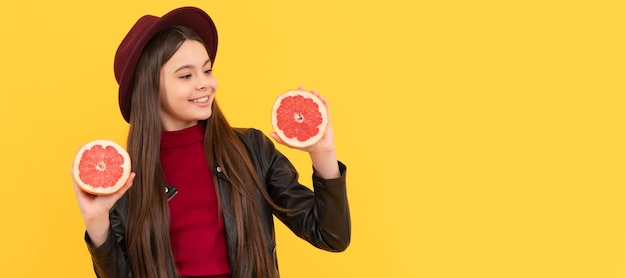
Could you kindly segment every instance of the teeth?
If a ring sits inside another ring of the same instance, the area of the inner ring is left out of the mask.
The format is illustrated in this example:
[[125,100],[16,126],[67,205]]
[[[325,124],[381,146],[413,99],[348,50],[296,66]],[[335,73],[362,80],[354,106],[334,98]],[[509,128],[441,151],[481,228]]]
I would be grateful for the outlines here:
[[192,100],[192,102],[197,103],[201,103],[206,102],[210,99],[209,98],[207,95],[206,97],[204,97]]

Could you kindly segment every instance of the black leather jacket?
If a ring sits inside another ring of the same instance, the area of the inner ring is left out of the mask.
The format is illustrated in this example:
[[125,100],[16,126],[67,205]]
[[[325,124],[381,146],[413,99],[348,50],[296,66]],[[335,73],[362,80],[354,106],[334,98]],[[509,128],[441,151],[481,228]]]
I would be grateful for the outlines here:
[[[265,235],[269,241],[269,249],[277,266],[273,214],[297,235],[320,249],[335,252],[344,251],[349,246],[351,231],[351,223],[346,191],[346,166],[339,161],[341,178],[325,180],[313,174],[313,191],[298,182],[298,174],[287,158],[276,149],[271,141],[260,131],[253,129],[237,129],[237,133],[247,148],[259,176],[272,200],[281,207],[294,210],[287,213],[276,211],[267,203],[259,193],[258,198],[262,204],[260,217],[264,220]],[[132,277],[131,269],[126,253],[125,230],[127,219],[128,198],[126,193],[110,211],[110,228],[109,237],[103,245],[93,248],[86,233],[85,237],[94,265],[95,274],[99,277]],[[224,223],[227,237],[230,262],[233,266],[236,257],[235,250],[236,233],[230,200],[231,186],[223,177],[222,170],[217,166],[212,172],[217,178],[223,210]],[[168,198],[174,197],[176,189],[168,186]],[[175,263],[171,259],[170,264],[173,270]],[[241,277],[237,274],[232,273],[230,277]]]

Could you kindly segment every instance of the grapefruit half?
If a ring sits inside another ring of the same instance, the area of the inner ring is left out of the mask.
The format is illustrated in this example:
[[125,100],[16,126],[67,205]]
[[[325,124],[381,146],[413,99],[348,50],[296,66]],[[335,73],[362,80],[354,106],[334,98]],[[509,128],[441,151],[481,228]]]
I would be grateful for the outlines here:
[[320,140],[326,131],[328,123],[328,114],[327,109],[323,102],[315,95],[309,92],[300,90],[290,90],[278,96],[274,104],[272,111],[272,122],[274,129],[279,137],[288,145],[295,147],[306,147],[314,144]]
[[111,194],[119,190],[125,183],[130,175],[131,167],[130,158],[126,150],[116,143],[108,140],[95,140],[84,145],[77,153],[74,161],[73,170],[74,179],[81,189],[89,193],[96,195],[106,195]]

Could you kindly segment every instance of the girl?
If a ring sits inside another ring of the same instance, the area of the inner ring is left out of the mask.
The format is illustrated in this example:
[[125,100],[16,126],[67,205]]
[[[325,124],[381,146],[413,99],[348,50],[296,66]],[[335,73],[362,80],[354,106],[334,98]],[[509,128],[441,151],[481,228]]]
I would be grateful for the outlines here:
[[[350,242],[350,220],[345,181],[346,166],[336,160],[332,128],[329,123],[322,141],[301,150],[309,153],[314,170],[313,191],[298,182],[298,173],[286,157],[276,150],[272,142],[258,130],[231,127],[215,101],[217,82],[211,72],[217,48],[217,33],[211,17],[196,7],[183,7],[172,11],[161,17],[147,15],[139,19],[121,43],[116,54],[114,69],[119,86],[119,99],[122,115],[130,125],[127,146],[134,170],[122,189],[113,195],[95,196],[84,192],[74,183],[78,203],[86,228],[85,237],[97,277],[278,277],[273,218],[277,217],[297,235],[320,249],[337,252],[345,250]],[[279,144],[285,144],[272,132],[272,136]]]

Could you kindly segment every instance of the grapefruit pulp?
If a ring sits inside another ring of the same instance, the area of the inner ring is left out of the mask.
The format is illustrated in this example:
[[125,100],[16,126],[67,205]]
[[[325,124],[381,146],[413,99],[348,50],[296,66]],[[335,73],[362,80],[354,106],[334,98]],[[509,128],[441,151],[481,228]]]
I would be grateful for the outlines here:
[[328,113],[325,104],[315,95],[309,92],[298,90],[292,90],[279,95],[274,104],[272,111],[272,122],[274,129],[279,137],[288,145],[295,147],[306,147],[314,144],[322,138],[326,130],[328,123]]
[[130,174],[131,168],[130,158],[126,150],[116,143],[108,140],[96,140],[88,143],[81,147],[75,158],[73,168],[73,175],[76,182],[82,190],[95,195],[104,195],[111,194],[119,190],[125,183]]

